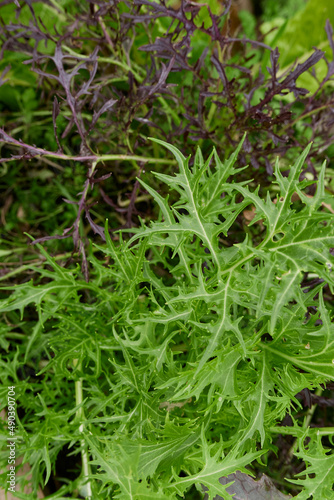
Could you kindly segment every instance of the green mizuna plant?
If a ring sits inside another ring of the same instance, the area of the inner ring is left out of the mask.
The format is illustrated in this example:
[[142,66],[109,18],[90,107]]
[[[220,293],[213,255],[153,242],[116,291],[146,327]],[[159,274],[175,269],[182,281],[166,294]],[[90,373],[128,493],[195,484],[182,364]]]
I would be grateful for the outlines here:
[[[196,487],[199,497],[232,499],[231,483],[223,484],[218,480],[238,471],[251,475],[258,463],[265,464],[268,453],[274,451],[277,434],[293,436],[295,458],[304,461],[306,469],[292,480],[298,500],[333,499],[334,455],[328,448],[333,428],[312,428],[296,414],[303,407],[295,395],[303,389],[317,389],[334,379],[334,333],[330,298],[334,283],[332,270],[334,239],[333,217],[324,206],[324,165],[313,197],[304,190],[314,181],[299,180],[309,148],[305,150],[290,169],[288,176],[283,176],[277,162],[275,173],[279,193],[276,199],[261,199],[249,182],[238,182],[239,168],[234,167],[241,144],[227,161],[222,162],[214,151],[205,161],[199,148],[192,164],[172,145],[155,140],[174,154],[179,170],[172,175],[156,174],[179,198],[173,205],[144,182],[139,181],[160,207],[160,219],[132,230],[129,238],[112,239],[106,223],[105,231],[106,245],[93,245],[90,257],[93,270],[89,284],[82,279],[80,269],[63,268],[39,246],[48,264],[43,269],[35,268],[41,275],[41,283],[26,283],[10,289],[14,292],[0,304],[7,321],[2,343],[16,332],[19,340],[17,351],[8,348],[8,362],[1,361],[2,381],[17,386],[21,448],[25,462],[31,461],[33,487],[48,481],[60,451],[66,449],[81,468],[70,483],[63,484],[58,495],[78,491],[87,498],[134,500],[195,498],[190,494]],[[256,214],[240,242],[233,242],[232,234],[235,220],[247,208]],[[39,373],[21,381],[18,371],[29,364],[40,365]],[[34,325],[25,323],[25,309],[36,307],[39,316]],[[281,424],[288,413],[292,425]]]

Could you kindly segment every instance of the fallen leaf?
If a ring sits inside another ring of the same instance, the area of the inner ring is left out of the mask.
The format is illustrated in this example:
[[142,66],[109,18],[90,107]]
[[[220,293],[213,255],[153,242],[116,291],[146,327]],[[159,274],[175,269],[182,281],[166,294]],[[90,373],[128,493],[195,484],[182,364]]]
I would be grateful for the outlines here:
[[[225,485],[234,480],[234,483],[225,490],[231,495],[235,494],[233,498],[235,500],[287,500],[292,498],[292,496],[281,493],[275,486],[272,481],[268,476],[264,475],[257,481],[246,474],[239,471],[235,473],[219,479],[221,485]],[[214,500],[224,500],[224,497],[216,496]],[[204,500],[207,500],[207,494]]]

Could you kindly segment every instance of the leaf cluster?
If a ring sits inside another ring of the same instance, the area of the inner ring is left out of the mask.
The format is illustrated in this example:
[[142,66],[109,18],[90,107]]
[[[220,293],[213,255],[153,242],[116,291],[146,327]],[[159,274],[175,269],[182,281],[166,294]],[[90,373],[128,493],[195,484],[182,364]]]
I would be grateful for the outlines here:
[[[4,342],[15,335],[19,342],[17,351],[7,344],[8,360],[1,362],[3,384],[15,383],[18,391],[20,436],[25,460],[32,462],[34,490],[43,477],[47,481],[61,449],[65,447],[87,458],[87,468],[59,491],[64,495],[77,491],[94,498],[157,499],[186,498],[193,485],[210,500],[218,495],[226,500],[232,499],[231,482],[221,480],[239,472],[251,475],[256,463],[265,461],[269,452],[275,452],[275,435],[286,433],[296,438],[295,456],[305,461],[306,470],[292,480],[300,492],[296,498],[332,498],[333,454],[321,436],[331,435],[331,429],[309,429],[297,415],[302,406],[296,396],[302,389],[317,389],[334,379],[334,350],[331,295],[334,283],[332,272],[334,261],[331,250],[334,246],[333,215],[323,206],[325,166],[321,170],[313,198],[304,194],[309,182],[301,178],[309,147],[302,153],[285,178],[276,163],[274,175],[279,190],[278,199],[264,198],[245,181],[235,161],[243,146],[242,141],[227,161],[221,161],[215,148],[206,160],[198,147],[193,163],[174,146],[155,139],[154,143],[171,151],[179,165],[174,175],[154,174],[175,195],[173,203],[141,180],[142,185],[152,196],[160,211],[159,219],[132,229],[130,239],[124,240],[125,231],[118,234],[118,242],[111,238],[107,222],[104,229],[105,244],[94,244],[88,257],[93,270],[90,283],[84,281],[78,268],[63,268],[39,246],[47,262],[40,272],[40,282],[30,282],[9,289],[12,293],[0,305],[8,320],[3,335]],[[230,232],[240,211],[255,206],[255,216],[241,243],[231,242]],[[22,381],[17,374],[33,361],[40,366],[40,372]],[[28,327],[25,314],[34,307],[38,316],[31,334],[23,334]],[[284,426],[283,421],[287,414],[292,415],[291,426]],[[292,202],[295,192],[299,197],[299,203]],[[253,229],[262,226],[260,233]]]
[[[213,144],[219,156],[234,152],[244,132],[248,134],[240,153],[240,164],[250,164],[255,181],[265,193],[271,183],[275,158],[280,155],[285,169],[295,158],[296,150],[314,140],[306,172],[316,179],[318,175],[315,166],[326,153],[331,159],[332,126],[330,86],[333,72],[332,53],[316,49],[296,66],[279,68],[280,55],[273,41],[268,45],[261,34],[254,29],[251,37],[239,18],[236,32],[231,29],[233,11],[228,1],[225,8],[217,2],[209,2],[205,5],[188,2],[140,1],[75,2],[66,0],[56,3],[6,3],[2,8],[0,34],[2,48],[0,101],[2,109],[2,186],[9,200],[4,209],[6,230],[13,232],[12,239],[27,230],[40,242],[56,238],[54,245],[63,252],[74,248],[68,238],[72,238],[75,250],[82,255],[83,269],[87,269],[86,251],[88,231],[102,235],[104,218],[109,215],[111,228],[139,226],[139,218],[156,216],[147,194],[135,180],[136,176],[144,177],[145,166],[164,161],[156,145],[146,139],[152,136],[173,144],[184,153],[194,152],[198,143],[207,156]],[[300,79],[314,69],[319,61],[324,62],[325,72],[312,92],[300,86]],[[328,21],[326,28],[329,47],[333,47],[331,26]],[[158,190],[164,186],[156,179],[154,187]],[[162,167],[173,170],[174,163]],[[318,28],[325,34],[325,25]]]

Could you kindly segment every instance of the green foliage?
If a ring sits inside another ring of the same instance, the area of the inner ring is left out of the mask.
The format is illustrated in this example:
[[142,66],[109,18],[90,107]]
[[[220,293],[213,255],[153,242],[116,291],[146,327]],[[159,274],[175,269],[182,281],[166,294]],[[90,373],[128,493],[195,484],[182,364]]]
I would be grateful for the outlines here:
[[262,12],[262,20],[271,22],[274,18],[280,18],[291,19],[297,11],[301,10],[306,4],[307,0],[262,0],[261,4]]
[[[334,25],[334,4],[325,0],[308,0],[303,9],[299,10],[295,15],[288,19],[285,27],[278,39],[275,40],[281,54],[281,65],[284,67],[294,62],[297,58],[301,57],[310,52],[314,46],[320,47],[322,42],[326,42],[327,38],[324,30],[327,18]],[[326,57],[330,57],[331,53],[329,49]]]
[[[327,21],[334,25],[334,3],[326,0],[301,0],[299,3],[294,0],[290,3],[291,10],[287,4],[286,7],[288,15],[284,16],[284,9],[280,8],[279,4],[275,2],[276,10],[266,16],[266,20],[260,28],[263,33],[269,33],[265,40],[274,48],[278,47],[281,56],[280,63],[282,72],[286,71],[289,66],[295,63],[296,60],[303,61],[311,54],[314,47],[316,46],[322,49],[325,53],[327,59],[332,61],[333,55],[330,44],[326,36],[325,27]],[[298,80],[298,85],[305,87],[312,92],[316,92],[319,81],[325,77],[327,69],[324,60],[317,62],[315,69],[316,76],[304,73]]]
[[[82,280],[79,268],[63,268],[39,246],[47,264],[34,270],[40,274],[40,281],[27,283],[7,289],[12,293],[0,303],[8,325],[1,333],[8,360],[0,363],[3,385],[16,384],[20,411],[20,438],[25,460],[33,465],[33,484],[35,492],[43,477],[46,482],[63,447],[82,457],[82,472],[77,471],[76,479],[63,484],[59,494],[80,493],[88,498],[153,499],[185,498],[193,484],[202,494],[205,486],[209,500],[220,494],[226,500],[234,498],[218,480],[238,471],[250,474],[257,461],[263,461],[270,450],[275,450],[274,439],[287,413],[296,416],[286,432],[297,437],[296,457],[306,462],[306,471],[292,481],[302,488],[296,498],[333,498],[331,487],[334,479],[333,456],[318,437],[307,429],[295,414],[300,405],[295,395],[304,388],[314,389],[334,379],[334,352],[332,306],[327,300],[334,283],[332,272],[334,261],[330,249],[334,247],[333,215],[323,207],[325,165],[322,169],[313,197],[306,194],[310,181],[300,179],[309,147],[304,151],[290,169],[288,176],[283,176],[277,162],[275,169],[277,199],[261,198],[250,182],[239,180],[242,169],[234,166],[242,143],[227,161],[220,161],[215,149],[206,161],[199,148],[192,164],[177,148],[160,140],[154,142],[173,152],[179,168],[173,175],[155,173],[177,200],[173,203],[142,181],[142,185],[154,199],[160,210],[159,220],[129,230],[132,234],[128,241],[123,240],[125,232],[113,240],[105,223],[106,245],[92,245],[89,258],[93,270],[89,284]],[[239,243],[230,244],[229,235],[242,211],[254,207],[255,215]],[[18,377],[17,372],[37,363],[41,372],[23,380]],[[26,318],[26,312],[35,307],[39,316],[34,328]],[[17,351],[8,347],[8,339],[21,333]],[[317,277],[316,285],[309,276]]]
[[[325,498],[329,500],[334,498],[333,484],[334,466],[334,454],[329,452],[331,451],[324,448],[321,442],[321,437],[313,435],[308,445],[305,445],[305,439],[307,435],[304,434],[299,440],[299,445],[300,451],[296,453],[296,456],[303,459],[307,465],[306,470],[298,474],[298,477],[304,477],[299,479],[290,481],[295,483],[304,487],[304,491],[298,495],[298,499],[302,500],[306,500],[310,498]],[[314,479],[316,477],[316,482]]]

